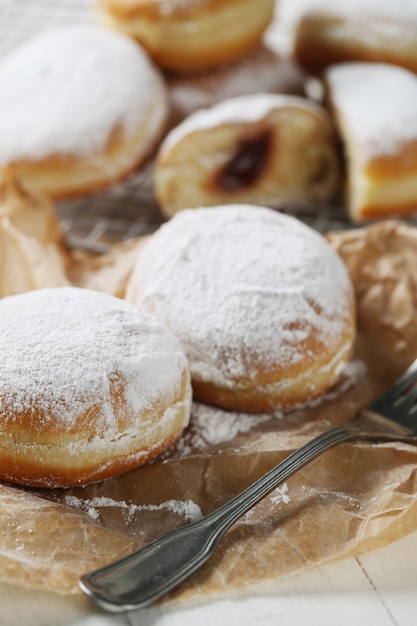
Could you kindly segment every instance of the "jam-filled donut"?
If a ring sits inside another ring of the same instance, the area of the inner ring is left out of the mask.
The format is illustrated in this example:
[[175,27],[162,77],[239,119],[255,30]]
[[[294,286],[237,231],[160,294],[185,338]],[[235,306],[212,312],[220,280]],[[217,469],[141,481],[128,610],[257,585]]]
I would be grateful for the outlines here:
[[337,254],[321,235],[296,219],[267,208],[241,205],[185,210],[177,214],[152,236],[142,250],[128,284],[127,299],[162,319],[179,339],[189,359],[194,396],[197,400],[233,409],[257,412],[292,406],[305,402],[321,393],[337,380],[350,357],[355,333],[355,318],[353,292],[346,268]]
[[417,3],[411,0],[334,0],[330,3],[325,0],[316,0],[302,13],[297,21],[294,39],[294,57],[310,72],[319,73],[328,65],[345,61],[363,61],[382,62],[396,64],[417,72]]
[[184,208],[248,202],[275,206],[282,201],[326,201],[334,195],[339,186],[339,168],[334,132],[328,113],[320,106],[303,98],[279,94],[257,94],[230,99],[207,109],[197,111],[172,130],[160,146],[154,171],[154,186],[156,198],[165,215],[170,216]]
[[273,17],[275,0],[96,0],[94,7],[99,20],[102,24],[119,30],[138,40],[149,52],[159,66],[166,69],[176,69],[187,70],[218,65],[238,58],[257,45]]
[[188,421],[190,410],[190,386],[187,360],[177,340],[161,321],[120,299],[89,290],[66,287],[39,290],[0,299],[0,315],[2,326],[0,339],[0,479],[24,485],[43,487],[63,487],[101,480],[135,468],[164,450],[178,437]]
[[116,182],[139,166],[156,146],[164,127],[168,113],[167,95],[164,81],[145,53],[137,44],[121,34],[89,26],[70,26],[45,31],[20,46],[3,59],[0,65],[0,167],[13,163],[16,175],[35,189],[59,198],[88,193]]
[[170,104],[170,117],[172,125],[176,125],[196,110],[208,107],[227,99],[239,96],[257,93],[283,93],[303,96],[306,92],[307,76],[298,64],[291,59],[280,55],[266,44],[258,46],[243,57],[233,62],[202,71],[188,74],[168,73],[166,77]]
[[406,69],[388,64],[364,63],[336,64],[328,69],[325,75],[329,104],[332,109],[345,149],[347,165],[346,202],[351,218],[358,222],[381,218],[405,216],[417,213],[417,110],[415,104],[417,100],[417,76]]

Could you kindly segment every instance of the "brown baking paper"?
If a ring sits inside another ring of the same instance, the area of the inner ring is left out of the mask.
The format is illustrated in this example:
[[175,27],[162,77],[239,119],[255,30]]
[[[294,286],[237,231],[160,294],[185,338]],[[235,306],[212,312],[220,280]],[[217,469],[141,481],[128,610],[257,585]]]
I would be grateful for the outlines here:
[[[120,477],[80,489],[32,492],[8,486],[0,487],[0,577],[6,581],[68,593],[76,591],[78,576],[136,548],[164,532],[217,508],[301,445],[323,431],[352,418],[359,407],[386,389],[417,354],[417,230],[402,223],[387,222],[365,228],[328,236],[346,262],[355,286],[358,314],[358,336],[352,361],[338,385],[312,404],[286,414],[256,416],[225,411],[195,403],[191,424],[176,445],[163,458]],[[400,443],[354,443],[342,445],[324,454],[274,491],[229,530],[212,557],[204,566],[169,597],[179,600],[233,590],[240,587],[285,576],[343,557],[385,545],[417,529],[417,447]],[[139,242],[131,242],[118,256],[116,248],[110,256],[77,259],[78,284],[83,284],[82,276],[89,277],[85,284],[121,295]],[[106,281],[99,280],[101,269],[108,275]]]
[[1,173],[0,194],[0,297],[11,295],[43,287],[60,287],[70,284],[67,274],[70,266],[70,256],[53,205],[48,199],[29,190],[16,178],[10,165]]

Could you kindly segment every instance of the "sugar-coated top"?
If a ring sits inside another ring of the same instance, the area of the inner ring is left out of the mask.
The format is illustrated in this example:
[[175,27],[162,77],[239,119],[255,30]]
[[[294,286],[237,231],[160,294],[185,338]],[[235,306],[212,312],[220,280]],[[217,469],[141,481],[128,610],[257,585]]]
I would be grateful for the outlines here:
[[368,156],[395,153],[400,147],[408,142],[417,140],[417,77],[411,72],[403,68],[387,64],[354,62],[335,65],[327,70],[326,77],[330,90],[330,97],[335,107],[339,112],[342,122],[353,139],[363,148]]
[[263,207],[232,205],[227,207],[213,207],[180,211],[153,235],[137,262],[128,291],[128,297],[162,318],[179,338],[190,361],[192,375],[201,380],[211,380],[223,385],[256,374],[260,366],[288,366],[310,356],[306,351],[306,340],[312,335],[328,346],[339,342],[344,321],[350,317],[351,286],[346,269],[339,257],[322,236],[294,218]]
[[320,105],[301,97],[283,94],[260,93],[256,94],[239,96],[225,100],[208,108],[199,110],[191,114],[168,134],[161,147],[161,155],[167,152],[178,142],[188,135],[197,131],[208,129],[219,125],[228,124],[251,123],[258,121],[276,109],[287,107],[293,107],[309,111],[324,118],[327,114]]
[[154,81],[161,81],[159,75],[143,50],[129,38],[118,33],[90,26],[79,25],[46,30],[17,48],[0,62],[0,165],[19,158],[41,159],[52,154],[93,154],[103,149],[113,128],[117,126],[127,135],[134,130],[150,106],[161,107],[164,103],[154,102]]
[[43,289],[5,298],[0,301],[0,407],[1,419],[8,422],[19,421],[21,412],[27,412],[34,432],[49,429],[60,431],[72,430],[76,426],[80,415],[89,410],[84,427],[102,430],[116,426],[118,418],[117,404],[110,395],[116,391],[132,413],[140,420],[140,413],[160,400],[166,406],[178,397],[182,377],[187,367],[186,358],[177,340],[161,321],[118,298],[84,289],[69,288]]

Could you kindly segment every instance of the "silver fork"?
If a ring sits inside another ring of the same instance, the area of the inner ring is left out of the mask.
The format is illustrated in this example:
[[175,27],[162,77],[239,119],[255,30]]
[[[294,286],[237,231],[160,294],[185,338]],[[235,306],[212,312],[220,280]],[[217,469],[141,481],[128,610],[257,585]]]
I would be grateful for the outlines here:
[[280,484],[321,454],[343,442],[354,440],[399,440],[417,443],[417,384],[417,358],[396,383],[383,395],[359,412],[356,418],[342,426],[334,428],[318,436],[291,454],[283,461],[226,504],[200,520],[170,532],[155,540],[143,548],[109,565],[82,576],[79,582],[80,588],[104,609],[114,612],[142,608],[164,595],[199,568],[210,556],[226,530],[240,517]]

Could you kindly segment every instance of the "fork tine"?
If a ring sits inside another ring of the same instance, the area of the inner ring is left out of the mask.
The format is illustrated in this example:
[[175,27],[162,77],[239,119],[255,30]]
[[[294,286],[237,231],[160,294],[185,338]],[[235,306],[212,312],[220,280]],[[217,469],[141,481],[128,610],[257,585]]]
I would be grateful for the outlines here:
[[417,385],[416,385],[411,388],[407,392],[400,396],[398,401],[394,403],[396,404],[395,405],[401,406],[405,408],[411,408],[415,403],[417,399]]
[[417,381],[417,358],[412,363],[402,375],[394,384],[385,395],[386,399],[394,400],[398,396],[415,382]]

